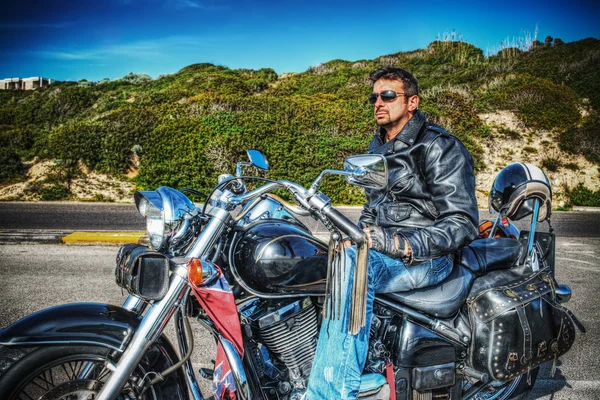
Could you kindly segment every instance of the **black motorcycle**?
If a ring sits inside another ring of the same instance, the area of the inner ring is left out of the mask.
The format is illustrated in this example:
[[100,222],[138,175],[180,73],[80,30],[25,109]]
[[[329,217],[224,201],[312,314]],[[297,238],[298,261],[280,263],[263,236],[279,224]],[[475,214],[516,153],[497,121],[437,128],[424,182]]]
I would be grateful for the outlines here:
[[[363,155],[346,158],[343,171],[324,170],[308,190],[297,183],[241,176],[244,165],[268,170],[266,159],[258,150],[248,150],[251,163],[238,163],[236,176],[224,175],[201,208],[197,208],[182,192],[166,187],[135,194],[136,206],[146,220],[150,248],[135,244],[122,246],[117,257],[116,282],[130,294],[123,306],[89,303],[68,304],[39,311],[0,331],[0,399],[228,399],[304,399],[323,314],[329,312],[340,239],[347,236],[358,246],[357,260],[367,252],[365,233],[336,209],[318,188],[325,174],[341,174],[352,184],[367,188],[384,188],[387,183],[387,165],[383,156]],[[498,211],[498,218],[482,230],[482,236],[454,256],[454,266],[450,276],[438,285],[408,292],[378,295],[375,300],[368,355],[360,389],[359,399],[522,399],[534,385],[540,364],[555,361],[572,346],[578,321],[562,304],[570,299],[570,289],[554,280],[554,234],[536,231],[536,224],[550,215],[550,187],[542,171],[526,164],[513,164],[499,174],[491,195],[491,206]],[[190,357],[194,349],[189,320],[200,322],[215,338],[217,345],[215,369],[199,369],[200,376],[213,380],[213,394],[203,397]],[[356,266],[351,332],[364,326],[366,270]],[[322,222],[331,233],[329,245],[314,236],[296,215],[310,216]],[[180,358],[162,330],[175,313]],[[510,220],[532,215],[531,230],[519,232]],[[287,190],[295,204],[289,203],[271,193],[276,190]],[[245,185],[250,180],[266,182],[250,192]]]

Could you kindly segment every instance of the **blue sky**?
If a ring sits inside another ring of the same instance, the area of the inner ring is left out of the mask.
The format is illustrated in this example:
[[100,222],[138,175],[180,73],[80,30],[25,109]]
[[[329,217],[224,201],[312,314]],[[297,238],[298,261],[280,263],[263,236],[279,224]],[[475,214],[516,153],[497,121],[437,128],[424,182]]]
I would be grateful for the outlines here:
[[543,41],[548,34],[568,42],[588,37],[600,38],[600,1],[527,1],[505,0],[499,3],[456,0],[452,1],[402,2],[396,1],[378,2],[362,0],[331,1],[187,0],[25,0],[7,2],[3,0],[0,15],[0,78],[42,76],[60,80],[94,80],[119,78],[131,72],[148,74],[155,78],[161,74],[174,73],[191,63],[208,62],[234,68],[273,68],[277,73],[300,72],[311,66],[334,59],[358,60],[375,58],[381,55],[422,48],[435,39],[453,31],[465,40],[488,52],[499,48],[503,40],[513,43],[520,37],[533,37],[537,27],[537,39]]

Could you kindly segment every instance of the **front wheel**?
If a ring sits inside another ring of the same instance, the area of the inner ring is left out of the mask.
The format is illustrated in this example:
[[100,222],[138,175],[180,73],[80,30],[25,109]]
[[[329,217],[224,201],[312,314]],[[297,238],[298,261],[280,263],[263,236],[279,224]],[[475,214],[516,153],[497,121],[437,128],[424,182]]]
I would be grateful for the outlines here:
[[[60,346],[42,347],[35,349],[25,349],[0,346],[0,399],[9,400],[34,399],[49,400],[94,399],[111,373],[106,367],[106,361],[111,359],[111,350],[106,348],[93,346]],[[138,399],[140,392],[136,384],[146,373],[140,364],[132,375],[122,391],[123,397],[128,398]],[[151,386],[140,398],[149,400],[157,398],[155,389]]]

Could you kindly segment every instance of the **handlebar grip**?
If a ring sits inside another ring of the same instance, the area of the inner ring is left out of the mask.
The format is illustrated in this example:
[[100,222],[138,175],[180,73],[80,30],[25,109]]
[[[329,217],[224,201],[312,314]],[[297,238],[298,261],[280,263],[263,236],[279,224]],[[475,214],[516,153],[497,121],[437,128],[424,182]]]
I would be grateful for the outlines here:
[[340,212],[333,207],[329,206],[322,210],[323,214],[330,219],[332,223],[344,233],[350,237],[354,242],[358,244],[362,244],[366,240],[366,236],[365,232],[361,229],[349,219]]

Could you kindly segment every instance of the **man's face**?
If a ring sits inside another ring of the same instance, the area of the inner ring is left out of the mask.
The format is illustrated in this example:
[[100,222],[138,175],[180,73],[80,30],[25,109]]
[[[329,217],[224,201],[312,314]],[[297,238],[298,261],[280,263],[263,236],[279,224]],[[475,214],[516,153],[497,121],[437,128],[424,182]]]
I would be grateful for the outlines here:
[[385,128],[390,134],[397,134],[411,117],[418,106],[418,96],[414,96],[407,98],[404,94],[404,86],[402,82],[395,80],[379,79],[374,83],[372,93],[379,94],[387,90],[392,90],[398,93],[397,97],[393,100],[389,102],[384,102],[379,96],[374,105],[374,115],[378,126]]

